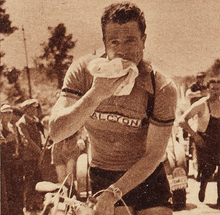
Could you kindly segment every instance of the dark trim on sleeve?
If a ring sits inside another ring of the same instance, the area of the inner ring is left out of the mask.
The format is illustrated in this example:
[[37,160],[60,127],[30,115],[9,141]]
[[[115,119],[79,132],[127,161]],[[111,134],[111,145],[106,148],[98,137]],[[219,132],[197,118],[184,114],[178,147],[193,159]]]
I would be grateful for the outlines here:
[[171,123],[175,121],[175,119],[165,120],[160,120],[153,117],[151,117],[152,120],[158,123]]
[[61,92],[74,94],[80,97],[84,95],[83,94],[79,92],[66,88],[65,88],[61,90],[63,91]]
[[157,126],[162,127],[173,126],[174,122],[174,119],[168,120],[160,120],[152,118],[150,118],[149,121],[149,123]]

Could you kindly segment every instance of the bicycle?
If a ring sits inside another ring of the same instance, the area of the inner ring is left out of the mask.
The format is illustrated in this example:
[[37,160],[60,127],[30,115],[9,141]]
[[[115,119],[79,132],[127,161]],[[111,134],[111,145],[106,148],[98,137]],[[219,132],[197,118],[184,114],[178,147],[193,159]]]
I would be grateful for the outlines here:
[[67,189],[64,184],[71,173],[67,175],[67,176],[61,185],[52,183],[53,182],[47,182],[45,181],[37,183],[36,188],[37,191],[41,193],[46,193],[45,196],[44,203],[44,207],[40,215],[56,215],[60,214],[65,215],[93,215],[93,207],[95,204],[88,200],[86,202],[82,202],[76,199],[76,196],[70,197],[71,195],[71,189],[68,197],[67,192],[68,194]]
[[[55,184],[51,182],[41,182],[37,183],[36,188],[37,192],[45,193],[44,207],[40,215],[90,215],[94,215],[95,213],[94,208],[96,204],[97,201],[95,197],[99,194],[105,191],[112,192],[114,191],[106,190],[101,190],[92,196],[88,197],[86,202],[84,202],[77,200],[76,196],[71,197],[71,193],[72,185],[70,190],[69,197],[67,194],[67,189],[64,185],[67,179],[72,173],[71,173],[67,175],[65,179],[61,185]],[[126,204],[121,197],[121,200],[125,206],[129,215],[131,215],[131,214]]]

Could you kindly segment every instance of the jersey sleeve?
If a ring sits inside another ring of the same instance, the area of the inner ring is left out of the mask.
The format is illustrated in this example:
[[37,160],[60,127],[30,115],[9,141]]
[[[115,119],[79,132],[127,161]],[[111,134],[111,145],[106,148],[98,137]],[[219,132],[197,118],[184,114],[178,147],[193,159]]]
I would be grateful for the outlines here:
[[91,60],[88,56],[87,58],[81,58],[78,60],[73,62],[69,68],[64,79],[61,95],[67,97],[73,97],[78,98],[83,96],[90,88],[92,84],[93,77],[90,73],[87,68],[88,62]]
[[176,87],[172,81],[168,79],[168,80],[164,77],[159,77],[159,79],[156,84],[155,94],[155,98],[153,115],[150,119],[150,122],[156,125],[161,126],[168,126],[173,125],[173,123],[175,119],[175,114],[177,103],[177,94]]

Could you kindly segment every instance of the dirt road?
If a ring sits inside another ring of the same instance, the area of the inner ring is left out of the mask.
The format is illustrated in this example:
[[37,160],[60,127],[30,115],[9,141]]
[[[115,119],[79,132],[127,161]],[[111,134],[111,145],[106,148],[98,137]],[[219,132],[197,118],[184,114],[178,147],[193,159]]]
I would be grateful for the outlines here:
[[188,179],[189,185],[187,189],[187,204],[185,209],[181,211],[178,211],[174,212],[174,215],[215,215],[219,214],[220,215],[220,210],[217,210],[216,208],[217,196],[217,186],[216,182],[209,182],[208,186],[207,187],[205,200],[202,204],[198,199],[198,195],[200,183],[193,179]]

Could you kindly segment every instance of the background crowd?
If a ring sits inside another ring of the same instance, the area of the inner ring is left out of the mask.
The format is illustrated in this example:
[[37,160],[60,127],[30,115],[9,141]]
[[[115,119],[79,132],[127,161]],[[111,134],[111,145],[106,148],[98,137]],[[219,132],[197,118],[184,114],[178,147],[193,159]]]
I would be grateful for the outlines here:
[[[35,189],[36,184],[41,181],[49,181],[61,184],[68,173],[73,173],[73,179],[76,180],[76,162],[79,155],[84,152],[87,139],[86,134],[83,129],[73,136],[57,144],[53,145],[48,134],[48,116],[42,117],[41,108],[37,99],[28,99],[16,107],[6,104],[1,104],[1,188],[1,214],[9,214],[13,215],[18,214],[23,214],[23,210],[30,211],[34,211],[42,209],[43,196],[40,195]],[[67,183],[66,186],[70,186],[71,182],[71,178]]]
[[[61,183],[69,173],[73,173],[71,178],[70,176],[65,186],[70,187],[72,180],[77,182],[76,173],[77,160],[80,154],[87,153],[88,136],[84,128],[72,136],[56,144],[53,143],[49,136],[48,126],[49,122],[49,116],[43,116],[40,105],[37,99],[28,99],[16,107],[9,104],[1,104],[1,172],[2,170],[1,178],[2,214],[23,214],[24,206],[27,211],[38,210],[42,208],[43,197],[35,191],[35,186],[37,182],[45,180],[57,183]],[[209,138],[205,147],[200,145],[204,142],[197,138],[180,123],[181,119],[188,108],[184,112],[182,107],[176,110],[177,115],[172,134],[172,139],[182,146],[178,148],[179,153],[184,153],[185,160],[177,156],[177,160],[189,175],[194,175],[196,180],[200,181],[203,178],[199,195],[200,201],[204,201],[205,195],[205,191],[208,181],[213,180],[218,180],[218,208],[219,206],[219,154],[215,154],[219,151],[219,118],[217,125],[215,123],[214,132],[211,136],[216,135],[217,141],[214,146],[210,144]],[[201,97],[206,100],[210,98],[209,82],[210,78],[207,81],[205,73],[199,72],[196,77],[198,79],[190,86],[186,92],[186,98],[190,103],[189,108],[201,101]],[[198,114],[195,112],[189,121],[191,127],[195,132],[198,128]],[[212,79],[211,83],[217,83],[214,92],[218,101],[220,94],[219,79]],[[170,146],[168,145],[166,156],[170,157]],[[74,187],[74,194],[78,195],[76,190]],[[211,116],[211,111],[207,113]]]

